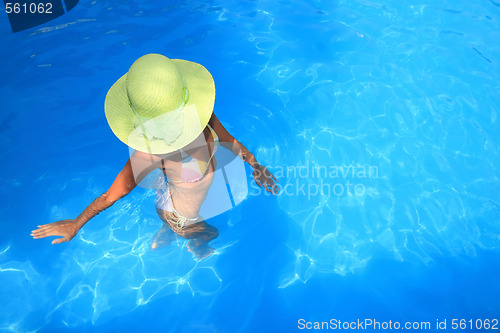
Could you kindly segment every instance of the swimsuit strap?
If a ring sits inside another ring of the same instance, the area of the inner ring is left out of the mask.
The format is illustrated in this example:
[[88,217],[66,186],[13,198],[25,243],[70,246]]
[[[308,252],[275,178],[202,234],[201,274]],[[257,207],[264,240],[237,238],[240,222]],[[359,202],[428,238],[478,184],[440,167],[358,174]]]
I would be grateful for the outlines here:
[[207,126],[211,132],[214,142],[214,146],[212,149],[211,155],[207,163],[207,170],[208,170],[211,160],[215,154],[215,152],[217,148],[219,145],[219,139],[215,131],[208,123]]
[[193,218],[188,218],[180,214],[174,209],[173,212],[171,212],[169,221],[179,229],[181,229],[185,227],[186,226],[186,222],[190,221],[195,222],[188,225],[193,224],[199,219],[199,217]]
[[169,215],[171,215],[170,222],[175,225],[178,229],[182,229],[184,226],[187,219],[185,216],[180,215],[176,213],[172,214]]
[[207,126],[211,132],[211,133],[213,137],[214,142],[215,142],[219,143],[219,139],[218,136],[215,131],[210,125],[211,124],[207,124]]

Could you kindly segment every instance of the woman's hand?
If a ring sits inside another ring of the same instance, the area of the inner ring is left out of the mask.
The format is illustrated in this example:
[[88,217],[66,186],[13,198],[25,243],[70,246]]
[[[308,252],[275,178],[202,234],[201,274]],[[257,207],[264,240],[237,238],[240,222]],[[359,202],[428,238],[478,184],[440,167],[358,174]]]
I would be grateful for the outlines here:
[[75,222],[74,220],[69,219],[67,220],[63,220],[43,225],[39,225],[37,229],[32,231],[31,235],[35,239],[44,238],[50,236],[63,236],[63,238],[57,238],[52,241],[52,244],[56,244],[64,242],[69,241],[75,237],[80,228]]
[[268,171],[266,167],[256,163],[253,166],[254,170],[252,174],[257,185],[264,188],[266,191],[270,192],[275,195],[278,193],[278,187],[275,182],[279,181]]

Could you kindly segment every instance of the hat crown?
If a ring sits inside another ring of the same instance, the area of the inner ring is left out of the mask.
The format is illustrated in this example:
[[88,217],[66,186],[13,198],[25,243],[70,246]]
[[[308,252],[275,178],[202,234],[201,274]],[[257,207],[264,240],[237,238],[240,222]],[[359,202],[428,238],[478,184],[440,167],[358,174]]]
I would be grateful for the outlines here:
[[157,54],[148,54],[137,59],[130,68],[127,74],[126,82],[127,94],[131,105],[136,113],[143,117],[154,118],[167,112],[175,110],[183,105],[185,90],[185,83],[182,74],[173,61],[163,55]]

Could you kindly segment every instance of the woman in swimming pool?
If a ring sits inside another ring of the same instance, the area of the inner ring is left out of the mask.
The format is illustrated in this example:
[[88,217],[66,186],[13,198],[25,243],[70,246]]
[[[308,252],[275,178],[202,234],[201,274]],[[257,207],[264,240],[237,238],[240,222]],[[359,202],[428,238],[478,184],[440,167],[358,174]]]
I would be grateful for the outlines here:
[[51,236],[63,236],[53,240],[52,245],[71,240],[88,221],[134,189],[148,173],[159,168],[167,181],[158,182],[156,205],[158,215],[165,224],[155,237],[152,245],[153,249],[172,238],[173,232],[188,240],[188,249],[200,259],[210,255],[214,251],[207,244],[219,235],[217,229],[204,221],[198,213],[213,180],[216,163],[214,155],[220,143],[254,167],[253,175],[257,184],[273,194],[278,192],[275,177],[263,166],[257,163],[256,159],[244,146],[228,133],[213,112],[215,88],[212,76],[202,65],[184,60],[170,59],[158,54],[148,54],[136,60],[127,73],[113,85],[106,96],[105,111],[108,122],[115,135],[122,141],[135,150],[109,189],[93,201],[75,220],[64,220],[39,226],[31,235],[36,239]]

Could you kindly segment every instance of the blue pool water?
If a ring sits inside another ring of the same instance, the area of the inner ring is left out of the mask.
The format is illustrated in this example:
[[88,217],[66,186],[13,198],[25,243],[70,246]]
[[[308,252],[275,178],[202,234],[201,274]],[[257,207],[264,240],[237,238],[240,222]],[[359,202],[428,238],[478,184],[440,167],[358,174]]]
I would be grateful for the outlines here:
[[[451,330],[452,319],[500,319],[500,157],[499,153],[500,3],[493,1],[320,1],[268,1],[82,1],[64,16],[39,27],[12,34],[4,12],[0,20],[2,51],[0,142],[2,156],[0,226],[0,332],[289,332],[300,331],[298,321],[365,320],[431,323],[434,333],[436,320],[448,320],[447,332],[469,332],[477,329]],[[109,130],[103,108],[106,92],[137,58],[149,52],[202,63],[214,75],[217,92],[215,112],[229,131],[278,176],[283,190],[281,196],[258,195],[247,168],[249,193],[244,201],[233,209],[209,220],[221,233],[213,244],[217,254],[197,262],[181,240],[156,252],[149,251],[150,240],[161,225],[154,208],[154,191],[138,188],[87,224],[71,242],[52,246],[49,240],[33,240],[28,233],[38,225],[77,216],[93,199],[107,189],[128,159],[128,150]]]

